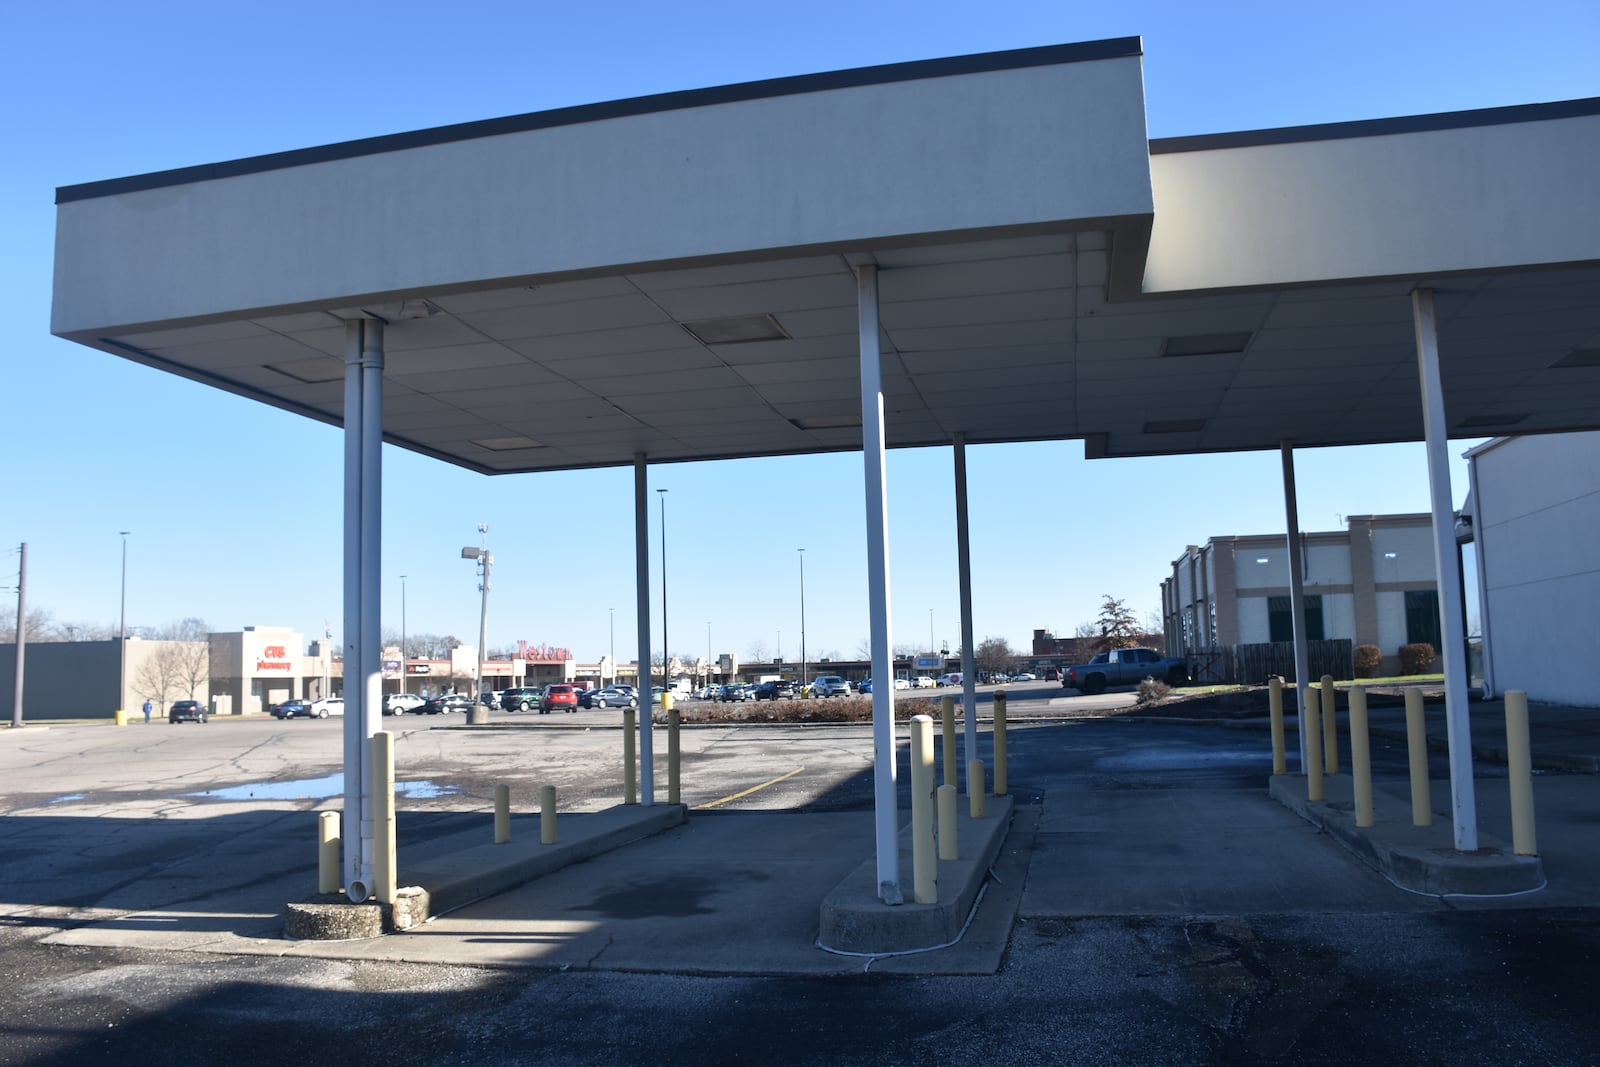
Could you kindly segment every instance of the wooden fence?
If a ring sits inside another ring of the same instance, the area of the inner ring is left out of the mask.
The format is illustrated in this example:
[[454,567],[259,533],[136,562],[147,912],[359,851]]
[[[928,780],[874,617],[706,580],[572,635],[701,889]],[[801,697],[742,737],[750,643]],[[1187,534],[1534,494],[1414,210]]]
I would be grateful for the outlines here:
[[[1260,685],[1273,676],[1281,676],[1287,681],[1294,681],[1294,646],[1292,641],[1229,646],[1196,652],[1190,655],[1191,670],[1195,683]],[[1340,681],[1353,678],[1353,641],[1346,639],[1313,641],[1308,643],[1310,682],[1329,674]]]

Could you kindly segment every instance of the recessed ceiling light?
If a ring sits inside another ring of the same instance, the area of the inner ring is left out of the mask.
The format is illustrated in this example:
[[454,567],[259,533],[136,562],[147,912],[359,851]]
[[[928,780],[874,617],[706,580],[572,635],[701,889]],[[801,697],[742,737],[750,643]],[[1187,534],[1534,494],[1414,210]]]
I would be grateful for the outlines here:
[[1183,357],[1242,353],[1254,334],[1246,332],[1202,334],[1168,338],[1163,341],[1161,355],[1165,357]]
[[317,384],[344,380],[344,365],[342,361],[332,357],[275,364],[265,364],[266,368],[306,384]]
[[1146,422],[1143,427],[1143,432],[1149,434],[1156,434],[1197,432],[1204,429],[1207,420],[1201,418],[1188,419],[1161,420]]
[[1270,562],[1270,559],[1267,557],[1259,557],[1254,561],[1258,564],[1266,564]]
[[709,346],[790,339],[790,337],[772,314],[700,320],[681,323],[682,327],[703,344]]
[[540,443],[525,436],[507,436],[503,437],[471,440],[470,443],[490,451],[508,451],[540,448],[545,447]]
[[804,430],[812,430],[857,427],[861,426],[861,420],[860,416],[844,415],[793,418],[788,420],[798,428]]

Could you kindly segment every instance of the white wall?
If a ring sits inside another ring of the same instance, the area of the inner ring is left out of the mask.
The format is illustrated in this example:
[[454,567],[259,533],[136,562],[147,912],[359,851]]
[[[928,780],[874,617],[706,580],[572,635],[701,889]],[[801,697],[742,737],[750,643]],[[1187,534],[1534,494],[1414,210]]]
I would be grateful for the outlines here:
[[1483,525],[1475,533],[1483,553],[1496,690],[1525,689],[1533,700],[1576,705],[1594,705],[1593,667],[1600,642],[1600,558],[1594,550],[1593,532],[1600,527],[1600,432],[1516,438],[1484,447],[1475,456],[1477,502]]

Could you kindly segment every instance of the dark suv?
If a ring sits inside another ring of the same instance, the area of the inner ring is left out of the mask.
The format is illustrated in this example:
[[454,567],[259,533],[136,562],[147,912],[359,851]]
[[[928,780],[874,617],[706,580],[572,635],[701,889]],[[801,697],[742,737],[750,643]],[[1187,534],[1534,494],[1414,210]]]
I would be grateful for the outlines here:
[[526,711],[539,707],[541,695],[541,690],[535,687],[508,688],[501,693],[499,700],[501,709],[509,712]]
[[753,696],[756,701],[784,699],[795,697],[797,693],[797,687],[792,681],[784,680],[763,682],[756,686],[753,692]]
[[170,705],[167,717],[170,724],[177,724],[183,722],[197,722],[203,724],[207,723],[207,717],[202,705],[197,700],[179,700]]

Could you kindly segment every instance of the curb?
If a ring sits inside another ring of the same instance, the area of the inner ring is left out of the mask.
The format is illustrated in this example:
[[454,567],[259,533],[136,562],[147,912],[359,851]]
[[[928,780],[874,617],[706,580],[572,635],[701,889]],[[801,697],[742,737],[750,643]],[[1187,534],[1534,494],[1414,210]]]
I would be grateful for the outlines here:
[[912,866],[909,825],[898,834],[900,881],[905,903],[891,906],[878,899],[876,861],[868,859],[826,896],[821,904],[818,946],[828,951],[859,955],[889,955],[930,950],[950,945],[959,938],[978,895],[1006,837],[1015,807],[1011,796],[987,796],[985,817],[972,820],[964,810],[957,816],[962,859],[938,862],[937,874],[938,901],[932,904],[912,903]]
[[1410,812],[1410,802],[1381,791],[1375,791],[1376,826],[1366,829],[1355,827],[1352,780],[1345,774],[1325,776],[1325,801],[1315,803],[1304,798],[1305,779],[1287,775],[1269,778],[1268,795],[1323,831],[1355,857],[1402,889],[1430,896],[1511,896],[1543,889],[1546,883],[1539,856],[1515,856],[1508,845],[1491,836],[1480,834],[1479,850],[1467,854],[1452,847],[1448,821],[1420,828],[1405,820],[1384,817],[1383,812]]

